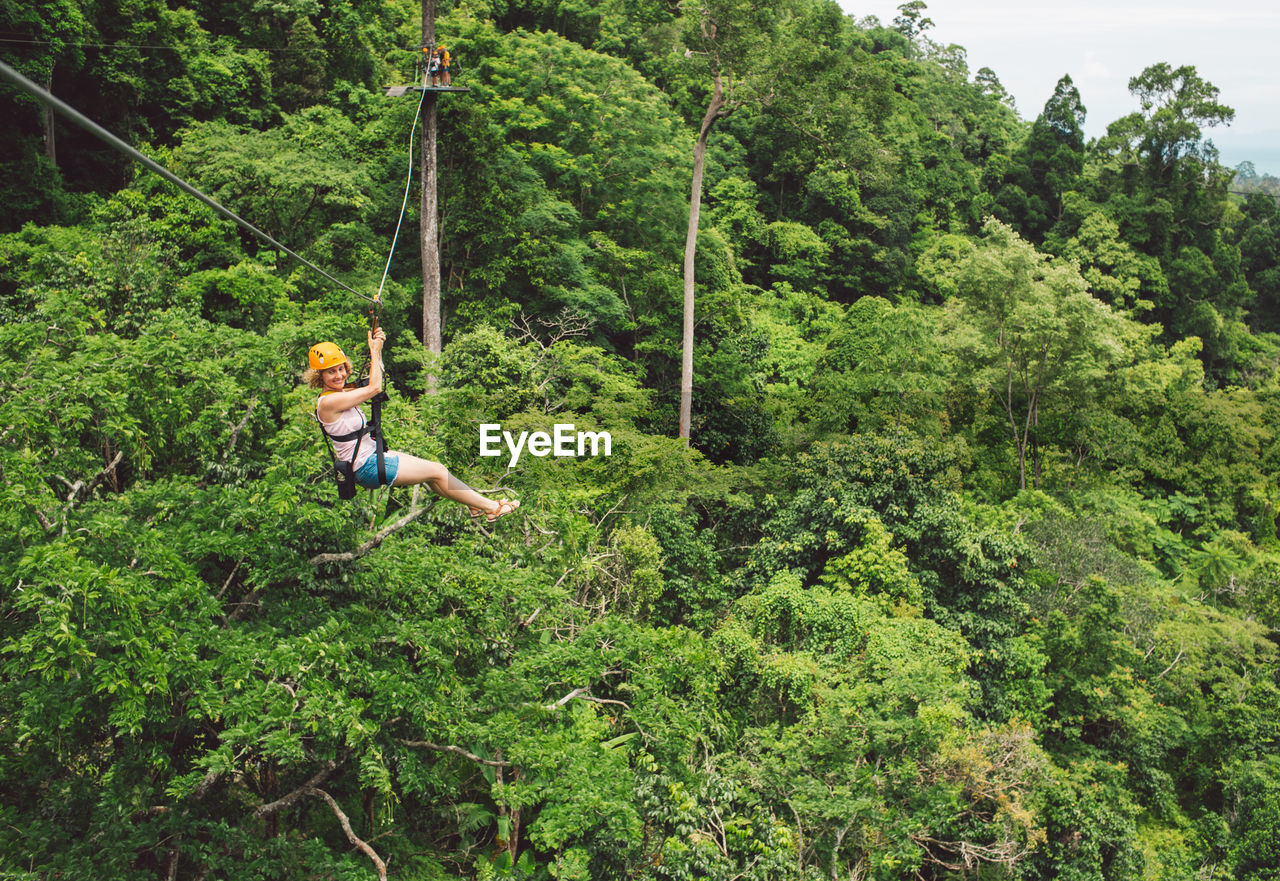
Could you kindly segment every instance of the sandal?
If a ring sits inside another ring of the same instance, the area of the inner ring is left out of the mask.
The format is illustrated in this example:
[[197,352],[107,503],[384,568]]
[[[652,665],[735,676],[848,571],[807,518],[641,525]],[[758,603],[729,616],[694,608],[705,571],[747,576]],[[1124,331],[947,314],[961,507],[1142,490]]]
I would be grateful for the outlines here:
[[485,515],[485,513],[482,509],[472,506],[468,506],[469,515],[471,519],[478,519]]
[[519,500],[511,500],[504,498],[499,501],[499,506],[496,510],[485,514],[487,522],[493,523],[502,517],[515,511],[520,505]]

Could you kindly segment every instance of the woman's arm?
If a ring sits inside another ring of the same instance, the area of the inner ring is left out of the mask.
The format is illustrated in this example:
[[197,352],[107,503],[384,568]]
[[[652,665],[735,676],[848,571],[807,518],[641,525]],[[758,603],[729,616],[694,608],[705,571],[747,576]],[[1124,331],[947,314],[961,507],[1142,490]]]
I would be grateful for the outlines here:
[[386,337],[382,327],[372,331],[368,334],[368,343],[370,354],[370,373],[367,385],[321,396],[318,405],[318,412],[322,422],[332,422],[344,411],[370,400],[382,391],[383,377],[382,351]]

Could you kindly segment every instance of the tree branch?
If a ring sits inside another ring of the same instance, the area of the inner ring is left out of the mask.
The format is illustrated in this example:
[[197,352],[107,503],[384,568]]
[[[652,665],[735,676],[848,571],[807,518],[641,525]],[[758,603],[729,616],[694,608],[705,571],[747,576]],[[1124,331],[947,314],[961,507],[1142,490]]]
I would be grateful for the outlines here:
[[166,881],[176,881],[179,862],[181,854],[181,836],[179,835],[170,851],[167,863]]
[[575,689],[552,704],[542,705],[542,709],[549,711],[556,711],[574,699],[578,699],[601,704],[609,704],[621,706],[628,710],[632,709],[627,703],[617,700],[597,698],[590,694],[589,687],[581,687]]
[[338,563],[351,562],[363,556],[380,545],[386,538],[405,527],[433,508],[440,499],[436,498],[424,507],[417,507],[416,500],[418,488],[415,487],[414,500],[409,512],[398,520],[382,529],[373,537],[352,551],[340,553],[322,553],[311,558],[310,562],[314,567],[330,563]]
[[[522,312],[518,317],[512,320],[512,327],[520,332],[519,342],[529,340],[537,344],[543,353],[562,340],[587,334],[595,326],[595,321],[589,317],[575,312],[564,306],[554,319],[538,318],[538,322],[547,332],[547,342],[543,341],[530,322],[530,318]],[[545,355],[540,354],[539,363]]]
[[236,563],[217,594],[216,599],[220,600],[227,590],[238,571],[244,560],[242,559],[236,562]]
[[191,797],[192,801],[199,801],[203,799],[217,782],[221,779],[222,773],[210,770],[192,792]]
[[225,621],[228,622],[241,620],[248,614],[250,609],[259,607],[261,605],[258,600],[262,592],[262,588],[257,588],[245,597],[241,602],[233,604],[235,608],[231,613],[225,616]]
[[510,767],[511,763],[506,761],[485,759],[476,754],[454,745],[443,745],[425,741],[411,741],[403,739],[397,739],[399,743],[408,747],[429,749],[430,750],[455,754],[480,764],[495,768]]
[[386,864],[373,849],[370,845],[355,835],[348,818],[335,801],[327,792],[316,788],[310,788],[308,793],[324,800],[330,807],[339,821],[346,836],[351,844],[361,850],[373,861],[380,881],[386,881],[387,875]]
[[301,786],[277,800],[260,806],[254,812],[254,817],[260,819],[264,818],[289,807],[314,789],[316,785],[322,782],[330,776],[338,766],[337,762],[330,760],[324,763],[320,770]]
[[550,711],[556,710],[562,707],[572,700],[589,692],[588,687],[580,687],[572,691],[552,704],[544,705],[543,709]]
[[250,400],[244,416],[238,424],[234,427],[227,445],[223,452],[222,459],[224,463],[227,461],[237,442],[240,434],[246,426],[257,404],[257,398],[255,397]]
[[1155,677],[1157,681],[1169,673],[1184,656],[1184,650],[1180,647],[1179,651],[1171,663]]
[[83,489],[86,494],[91,493],[102,480],[115,469],[123,457],[123,450],[119,450],[112,461],[90,480],[87,485],[81,480],[77,480],[74,484],[70,484],[65,478],[59,478],[71,488],[67,497],[65,510],[70,510],[79,502],[78,495]]
[[[65,521],[65,515],[75,509],[81,501],[89,495],[107,476],[113,472],[123,458],[123,450],[117,452],[112,461],[86,483],[84,480],[78,480],[73,483],[60,475],[55,475],[69,490],[61,511],[64,535],[66,530]],[[37,509],[34,514],[44,530],[49,533],[57,526],[57,522],[52,520]]]

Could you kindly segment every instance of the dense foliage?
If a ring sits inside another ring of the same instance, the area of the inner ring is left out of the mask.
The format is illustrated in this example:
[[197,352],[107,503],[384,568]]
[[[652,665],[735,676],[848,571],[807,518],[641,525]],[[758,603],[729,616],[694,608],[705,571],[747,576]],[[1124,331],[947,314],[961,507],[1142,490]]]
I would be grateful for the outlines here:
[[[471,93],[440,98],[440,198],[446,346],[438,362],[421,346],[414,198],[386,290],[391,445],[440,460],[477,486],[512,486],[524,505],[491,529],[407,489],[338,501],[299,375],[307,345],[324,338],[361,350],[365,306],[7,87],[0,88],[0,317],[0,876],[16,879],[820,879],[1280,879],[1280,265],[1275,178],[1222,168],[1205,133],[1233,112],[1191,65],[1133,71],[1135,111],[1087,142],[1080,94],[1065,76],[1032,121],[1021,118],[992,70],[969,71],[963,48],[933,43],[924,3],[905,2],[893,24],[847,18],[831,0],[639,2],[635,0],[477,0],[439,6],[436,26]],[[412,1],[0,1],[0,57],[362,291],[375,289],[399,215],[415,104],[382,91],[412,76],[421,24]],[[726,112],[709,134],[699,236],[692,448],[676,439],[684,237],[695,141],[713,86],[705,53],[714,43]],[[611,456],[481,458],[479,423],[518,433],[564,424],[612,434]]]

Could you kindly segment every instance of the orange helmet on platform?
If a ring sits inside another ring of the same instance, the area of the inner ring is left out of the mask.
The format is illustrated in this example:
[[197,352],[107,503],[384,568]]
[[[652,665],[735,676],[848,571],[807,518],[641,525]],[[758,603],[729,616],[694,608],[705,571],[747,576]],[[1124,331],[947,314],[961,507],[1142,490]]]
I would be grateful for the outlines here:
[[308,353],[309,366],[314,370],[321,371],[331,368],[343,363],[347,364],[349,370],[355,370],[350,360],[337,345],[331,342],[321,342],[312,347]]

